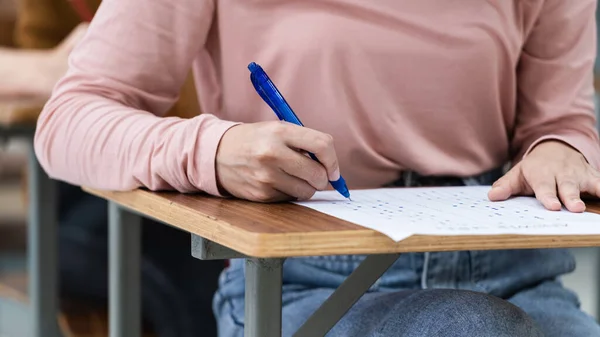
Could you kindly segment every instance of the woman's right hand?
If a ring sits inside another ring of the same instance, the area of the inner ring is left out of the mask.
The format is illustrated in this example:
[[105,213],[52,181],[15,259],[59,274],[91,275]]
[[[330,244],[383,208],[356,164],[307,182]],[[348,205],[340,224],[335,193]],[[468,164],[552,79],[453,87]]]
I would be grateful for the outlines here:
[[[307,128],[284,122],[262,122],[234,126],[223,135],[216,156],[216,170],[218,182],[221,189],[237,198],[261,202],[271,202],[298,199],[303,200],[309,199],[318,190],[327,189],[329,180],[337,180],[340,176],[337,157],[333,143],[333,139],[330,135]],[[307,156],[305,152],[312,152],[319,159],[320,163]]]

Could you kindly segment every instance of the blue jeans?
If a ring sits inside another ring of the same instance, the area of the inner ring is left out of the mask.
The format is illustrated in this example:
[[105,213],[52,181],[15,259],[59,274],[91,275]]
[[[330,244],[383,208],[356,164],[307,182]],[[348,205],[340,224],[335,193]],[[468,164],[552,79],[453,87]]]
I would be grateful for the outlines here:
[[[402,254],[392,266],[371,288],[330,332],[327,336],[359,337],[372,336],[429,336],[528,337],[532,336],[563,337],[583,337],[600,336],[600,327],[593,318],[582,312],[576,295],[562,286],[558,277],[575,269],[575,260],[565,249],[535,249],[529,250],[468,251],[418,253]],[[291,336],[363,260],[366,256],[346,255],[286,259],[283,270],[283,302],[282,322],[283,336]],[[223,337],[243,336],[244,320],[244,260],[232,260],[231,265],[220,275],[219,288],[212,304],[217,319],[219,335]],[[447,177],[422,177],[415,174],[406,174],[392,186],[415,186],[491,184],[502,172],[496,170],[477,177],[462,179]]]

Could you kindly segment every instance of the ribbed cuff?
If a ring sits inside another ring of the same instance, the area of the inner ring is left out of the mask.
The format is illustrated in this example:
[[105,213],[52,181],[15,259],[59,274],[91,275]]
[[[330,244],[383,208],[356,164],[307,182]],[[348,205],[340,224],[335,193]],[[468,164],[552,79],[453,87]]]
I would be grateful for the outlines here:
[[197,152],[194,158],[194,166],[188,172],[188,178],[192,184],[201,190],[209,194],[222,197],[217,185],[217,180],[215,162],[218,146],[224,133],[232,127],[241,123],[228,121],[224,121],[212,116],[203,115],[202,125],[200,126],[199,135],[197,139]]

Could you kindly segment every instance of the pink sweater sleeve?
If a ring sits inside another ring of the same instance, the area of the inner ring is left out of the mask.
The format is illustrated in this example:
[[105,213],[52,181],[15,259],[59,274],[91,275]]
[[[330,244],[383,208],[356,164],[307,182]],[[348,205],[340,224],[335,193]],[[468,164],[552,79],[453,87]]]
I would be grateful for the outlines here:
[[566,1],[562,0],[546,0],[540,12],[538,20],[527,37],[518,68],[518,118],[512,146],[518,160],[542,140],[552,139],[560,140],[579,150],[593,167],[600,170],[600,149],[594,108],[593,68],[596,51],[595,0]]
[[193,60],[204,45],[213,14],[213,2],[208,0],[126,0],[104,0],[86,36],[71,55],[69,72],[58,84],[40,116],[35,137],[35,150],[41,164],[51,177],[72,183],[101,189],[124,190],[145,187],[153,190],[174,189],[183,192],[200,190],[218,195],[214,164],[216,150],[222,135],[233,123],[220,120],[212,115],[203,115],[187,120],[176,118],[161,118],[175,101]]

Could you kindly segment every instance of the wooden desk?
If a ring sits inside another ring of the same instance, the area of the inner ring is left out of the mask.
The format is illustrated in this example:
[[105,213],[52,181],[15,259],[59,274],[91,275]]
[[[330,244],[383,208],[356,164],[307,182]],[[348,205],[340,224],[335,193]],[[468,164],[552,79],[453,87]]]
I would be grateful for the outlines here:
[[59,330],[56,317],[58,308],[57,293],[57,242],[56,203],[55,183],[48,177],[39,164],[33,148],[33,137],[37,118],[42,106],[37,102],[27,102],[23,101],[16,104],[0,103],[0,145],[5,138],[22,138],[28,141],[28,225],[29,292],[31,305],[32,330],[32,337],[52,337],[59,336]]
[[[220,199],[199,195],[187,195],[167,192],[157,193],[141,190],[129,192],[110,192],[84,189],[90,193],[110,201],[111,273],[120,275],[111,280],[111,303],[118,303],[128,310],[111,305],[111,314],[119,315],[120,328],[111,331],[111,336],[139,336],[138,314],[130,315],[138,309],[131,301],[139,301],[138,295],[126,292],[138,288],[139,258],[139,222],[131,211],[192,233],[193,239],[193,255],[200,258],[219,258],[246,257],[246,316],[245,335],[254,337],[279,336],[281,331],[281,271],[283,258],[290,257],[347,254],[370,254],[367,259],[314,314],[295,336],[322,336],[328,331],[396,259],[403,252],[572,247],[600,246],[600,236],[523,236],[513,235],[491,236],[414,236],[400,242],[395,242],[382,234],[297,205],[287,204],[259,204],[237,200]],[[600,213],[600,204],[589,205],[589,211]]]
[[[522,236],[514,235],[492,236],[414,236],[397,243],[382,234],[301,206],[290,204],[259,204],[245,201],[223,199],[197,195],[188,195],[168,192],[156,193],[143,190],[128,192],[112,192],[84,189],[89,193],[117,203],[139,213],[222,245],[245,255],[262,258],[357,254],[377,254],[411,252],[502,249],[544,248],[557,247],[583,247],[600,245],[600,236]],[[600,204],[590,206],[589,210],[600,214]]]
[[33,100],[9,101],[0,101],[0,126],[7,128],[8,127],[28,127],[31,129],[35,128],[36,121],[45,103],[43,102]]

